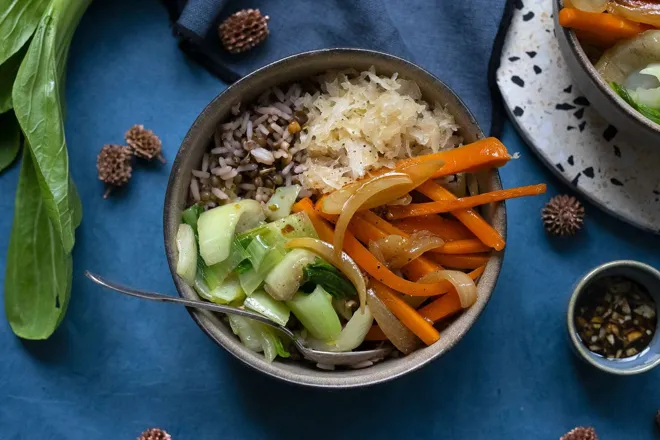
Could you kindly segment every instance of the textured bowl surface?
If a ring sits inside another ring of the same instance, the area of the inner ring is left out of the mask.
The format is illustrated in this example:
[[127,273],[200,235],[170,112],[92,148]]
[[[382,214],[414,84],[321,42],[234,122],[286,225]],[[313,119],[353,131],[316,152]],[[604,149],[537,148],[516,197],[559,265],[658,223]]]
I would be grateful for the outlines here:
[[572,30],[564,28],[558,23],[558,12],[564,5],[564,0],[553,0],[554,10],[555,31],[563,57],[578,87],[602,116],[613,125],[624,132],[633,140],[648,145],[656,145],[660,140],[660,125],[653,122],[636,111],[614,92],[611,88],[601,77],[587,56],[576,36]]
[[584,346],[577,333],[574,321],[575,306],[579,297],[590,283],[600,278],[610,276],[625,276],[646,287],[657,305],[660,304],[660,272],[649,265],[635,261],[621,260],[604,264],[592,270],[578,282],[570,299],[567,314],[567,326],[569,334],[575,353],[586,362],[603,371],[618,375],[629,375],[641,373],[649,370],[660,364],[660,338],[656,322],[656,332],[649,345],[649,349],[639,356],[632,359],[612,360],[604,358],[593,353]]
[[[249,104],[268,88],[301,80],[329,70],[351,68],[363,71],[374,65],[377,73],[390,75],[396,72],[401,77],[415,81],[421,89],[424,99],[431,103],[439,103],[446,106],[461,127],[459,133],[467,144],[481,138],[483,134],[469,111],[456,95],[443,83],[424,70],[406,61],[383,53],[353,49],[329,49],[299,54],[276,62],[256,71],[229,87],[204,109],[187,134],[173,164],[166,195],[164,211],[164,235],[168,262],[179,294],[184,297],[198,299],[197,293],[175,275],[176,255],[175,236],[187,198],[191,170],[198,165],[209,144],[217,124],[230,116],[230,108],[238,102]],[[247,350],[219,317],[203,311],[190,311],[193,318],[208,335],[243,362],[262,372],[289,382],[316,387],[345,388],[364,386],[390,380],[417,369],[446,352],[462,338],[484,309],[493,291],[501,266],[503,254],[493,253],[478,284],[478,299],[475,305],[461,315],[443,332],[440,341],[431,346],[417,351],[408,356],[387,360],[365,369],[352,370],[322,371],[310,364],[278,360],[270,364],[265,361],[262,355]],[[504,204],[496,206],[485,206],[481,214],[506,238],[506,221]],[[482,192],[501,189],[499,174],[494,170],[482,173],[477,176]]]

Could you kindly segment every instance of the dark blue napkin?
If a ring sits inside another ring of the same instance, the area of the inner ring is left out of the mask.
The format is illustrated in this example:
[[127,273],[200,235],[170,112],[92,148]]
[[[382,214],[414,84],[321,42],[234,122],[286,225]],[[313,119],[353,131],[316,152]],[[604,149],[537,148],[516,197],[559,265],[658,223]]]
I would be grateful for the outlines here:
[[[489,84],[489,70],[492,74],[499,62],[499,42],[503,41],[504,31],[497,33],[501,22],[506,27],[509,6],[505,9],[505,0],[464,0],[460,1],[398,0],[334,0],[320,1],[298,0],[255,0],[251,1],[205,0],[163,0],[168,7],[182,49],[228,84],[257,68],[288,55],[314,49],[334,47],[356,47],[384,51],[412,61],[436,75],[454,90],[465,102],[475,115],[484,131],[498,132],[503,113],[500,109],[498,91],[492,90],[495,105],[492,105]],[[254,8],[269,16],[270,35],[265,43],[243,54],[233,55],[223,50],[216,28],[226,17],[244,8]],[[493,49],[495,53],[489,66]]]

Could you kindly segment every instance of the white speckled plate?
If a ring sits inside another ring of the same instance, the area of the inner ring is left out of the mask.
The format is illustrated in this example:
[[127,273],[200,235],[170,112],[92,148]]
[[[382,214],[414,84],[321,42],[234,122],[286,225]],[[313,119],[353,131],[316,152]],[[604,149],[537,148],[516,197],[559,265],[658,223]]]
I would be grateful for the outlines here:
[[552,2],[548,0],[518,0],[502,52],[501,64],[497,74],[497,82],[512,120],[525,140],[556,174],[571,184],[589,200],[620,219],[646,230],[660,234],[660,148],[643,147],[627,142],[623,134],[604,120],[574,86],[554,36],[552,12]]

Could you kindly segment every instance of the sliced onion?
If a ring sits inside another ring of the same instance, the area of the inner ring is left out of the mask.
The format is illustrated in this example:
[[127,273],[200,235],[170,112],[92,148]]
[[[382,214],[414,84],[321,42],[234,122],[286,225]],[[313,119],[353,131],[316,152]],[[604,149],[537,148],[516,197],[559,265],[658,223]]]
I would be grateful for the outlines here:
[[605,82],[615,82],[620,84],[624,84],[629,75],[639,71],[650,64],[660,61],[660,30],[650,30],[640,34],[633,38],[620,41],[617,44],[605,51],[596,64],[595,67]]
[[437,283],[447,279],[457,291],[461,304],[462,308],[467,308],[473,305],[477,299],[477,290],[475,282],[465,273],[463,272],[451,270],[440,270],[426,275],[417,281],[421,283]]
[[371,198],[363,205],[362,209],[370,209],[381,206],[406,195],[431,178],[445,163],[442,159],[433,159],[407,165],[395,169],[396,172],[407,174],[411,178],[411,183],[406,187],[405,185],[395,188],[388,192],[379,194]]
[[612,13],[636,22],[648,24],[656,27],[660,27],[660,4],[654,1],[644,0],[614,0],[609,2],[607,7],[608,11]]
[[376,195],[365,203],[361,209],[369,209],[380,206],[404,196],[417,187],[432,177],[432,175],[444,165],[444,161],[438,159],[434,159],[406,165],[384,174],[380,174],[365,181],[354,182],[330,194],[323,199],[321,207],[324,213],[331,214],[340,214],[345,202],[359,189],[361,185],[375,178],[386,175],[399,175],[404,174],[410,177],[411,182],[391,189],[386,193]]
[[357,290],[362,312],[366,304],[366,284],[358,265],[346,253],[342,252],[339,259],[335,259],[335,254],[334,247],[330,244],[320,240],[311,238],[295,238],[288,241],[285,248],[303,248],[308,249],[316,253],[325,259],[331,264],[340,270],[353,284]]
[[421,346],[421,340],[400,322],[389,310],[375,294],[371,288],[367,292],[367,303],[379,327],[392,344],[400,351],[405,354],[409,354]]
[[409,205],[412,201],[412,197],[410,194],[406,194],[406,195],[402,197],[387,203],[388,206],[405,206]]
[[607,8],[609,0],[570,0],[571,6],[577,9],[588,12],[592,12],[597,13],[604,12]]
[[338,219],[336,223],[333,240],[335,252],[335,258],[339,259],[343,245],[345,234],[351,219],[367,200],[384,192],[388,192],[397,186],[409,184],[413,181],[406,174],[392,173],[388,173],[371,179],[360,186],[353,195],[349,197],[342,208]]
[[379,240],[369,242],[369,249],[372,254],[390,269],[399,269],[428,251],[443,246],[444,242],[441,238],[433,235],[426,231],[421,231],[411,235],[409,238],[402,237],[398,235],[390,235]]

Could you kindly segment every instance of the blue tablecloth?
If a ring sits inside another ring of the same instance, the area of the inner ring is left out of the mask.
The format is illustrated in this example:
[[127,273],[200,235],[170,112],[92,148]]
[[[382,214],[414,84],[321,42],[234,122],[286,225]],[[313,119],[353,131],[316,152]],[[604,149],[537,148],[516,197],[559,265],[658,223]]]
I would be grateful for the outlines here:
[[[163,292],[174,292],[165,257],[162,236],[162,203],[171,160],[195,116],[224,86],[182,55],[169,35],[165,11],[154,1],[135,1],[131,13],[109,1],[94,4],[81,24],[72,49],[67,88],[67,134],[73,174],[84,202],[84,219],[77,235],[72,299],[66,319],[50,341],[28,342],[15,338],[5,321],[0,322],[0,439],[132,439],[149,426],[159,426],[169,431],[175,440],[208,439],[316,438],[485,439],[555,439],[575,425],[594,425],[603,439],[654,439],[653,415],[660,405],[659,370],[629,379],[607,376],[578,362],[570,351],[565,332],[565,308],[572,285],[580,275],[595,265],[612,259],[632,258],[660,267],[660,238],[639,232],[587,205],[586,229],[574,239],[549,240],[542,228],[538,213],[549,196],[570,190],[554,179],[507,124],[502,141],[522,156],[501,170],[505,187],[548,181],[548,196],[508,202],[509,238],[505,262],[496,291],[485,313],[464,339],[449,353],[420,371],[386,384],[366,389],[335,392],[306,389],[281,383],[251,370],[232,358],[200,331],[183,308],[140,301],[101,290],[85,279],[82,272],[89,268],[117,280]],[[161,136],[169,164],[138,167],[128,190],[103,201],[103,187],[96,179],[95,160],[102,143],[122,143],[124,131],[134,123],[143,123]],[[0,267],[4,267],[18,167],[0,175]]]

